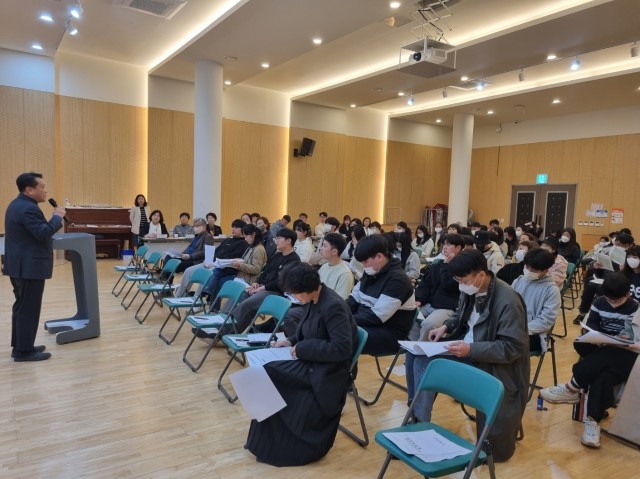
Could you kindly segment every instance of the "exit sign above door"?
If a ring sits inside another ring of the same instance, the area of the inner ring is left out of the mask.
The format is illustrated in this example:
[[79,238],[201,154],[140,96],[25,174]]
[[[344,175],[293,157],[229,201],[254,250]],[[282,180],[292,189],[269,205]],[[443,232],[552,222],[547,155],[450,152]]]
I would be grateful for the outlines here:
[[536,184],[547,184],[548,182],[548,174],[543,174],[537,174],[536,180]]

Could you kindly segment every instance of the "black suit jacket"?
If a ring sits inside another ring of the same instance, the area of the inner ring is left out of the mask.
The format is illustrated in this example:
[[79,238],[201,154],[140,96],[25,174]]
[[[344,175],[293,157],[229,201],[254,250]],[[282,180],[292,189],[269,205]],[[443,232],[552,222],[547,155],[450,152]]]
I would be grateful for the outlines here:
[[52,235],[62,226],[62,219],[55,215],[48,222],[45,218],[36,201],[21,193],[8,206],[5,216],[5,243],[4,274],[14,278],[25,279],[47,279],[52,277],[53,263]]

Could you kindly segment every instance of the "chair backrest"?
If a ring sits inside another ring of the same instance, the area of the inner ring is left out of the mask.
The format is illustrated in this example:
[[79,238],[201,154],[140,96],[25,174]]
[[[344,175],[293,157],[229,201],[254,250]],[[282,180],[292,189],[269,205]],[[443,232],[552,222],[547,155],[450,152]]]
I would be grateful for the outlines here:
[[164,266],[161,272],[161,276],[164,280],[165,277],[167,281],[174,275],[177,268],[180,264],[182,260],[175,258],[171,258]]
[[160,252],[154,252],[149,255],[145,262],[147,267],[151,267],[156,265],[156,263],[162,259],[162,253]]
[[148,250],[148,246],[139,246],[134,255],[134,259],[138,261],[142,260],[146,254]]
[[464,404],[468,405],[486,414],[486,425],[492,425],[502,402],[504,391],[503,384],[498,379],[474,366],[451,360],[438,358],[431,361],[428,366],[418,388],[418,391],[427,390],[444,393]]
[[283,297],[275,295],[270,295],[265,298],[261,304],[256,314],[256,318],[262,315],[269,315],[277,320],[276,330],[286,315],[292,303],[287,299]]
[[363,349],[368,338],[368,332],[362,328],[358,326],[357,328],[358,332],[358,344],[354,353],[350,369],[352,370],[357,363],[360,355]]
[[224,282],[217,295],[215,300],[210,303],[212,306],[223,299],[226,299],[231,302],[230,308],[227,308],[226,311],[227,317],[230,317],[232,313],[240,299],[242,294],[245,290],[245,285],[237,281],[231,281]]
[[205,268],[200,268],[195,271],[190,280],[190,285],[199,284],[206,284],[213,273],[212,270]]
[[571,286],[576,268],[576,265],[572,263],[568,263],[567,268],[566,276],[561,292],[561,296],[564,296],[566,292]]

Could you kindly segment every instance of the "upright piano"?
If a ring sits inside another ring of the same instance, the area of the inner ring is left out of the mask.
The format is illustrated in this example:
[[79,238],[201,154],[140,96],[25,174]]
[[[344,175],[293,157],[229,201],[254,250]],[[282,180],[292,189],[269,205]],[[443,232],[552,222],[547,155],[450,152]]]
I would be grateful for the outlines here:
[[85,206],[77,207],[66,207],[66,215],[69,219],[69,223],[65,223],[65,232],[82,233],[88,233],[94,235],[96,239],[96,257],[102,257],[119,258],[121,250],[128,246],[131,239],[131,226],[129,216],[130,208],[112,207],[97,207]]

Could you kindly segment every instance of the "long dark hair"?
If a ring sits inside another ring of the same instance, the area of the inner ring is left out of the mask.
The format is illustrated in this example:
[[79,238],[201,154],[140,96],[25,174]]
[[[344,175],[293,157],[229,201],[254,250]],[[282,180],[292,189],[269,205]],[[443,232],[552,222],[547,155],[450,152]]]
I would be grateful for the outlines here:
[[403,269],[406,267],[406,263],[410,254],[413,250],[411,244],[411,238],[410,234],[406,233],[398,233],[396,236],[396,241],[402,245],[401,250],[401,258],[400,258]]
[[[427,227],[423,225],[419,225],[416,229],[415,234],[416,232],[416,236],[415,238],[417,247],[418,246],[419,246],[426,243],[430,238],[430,234],[428,232]],[[424,235],[422,239],[417,236],[418,231],[422,231]]]
[[262,234],[259,229],[255,225],[251,224],[246,224],[242,229],[243,235],[249,235],[254,234],[255,236],[253,243],[250,245],[252,248],[262,243],[262,238],[263,240]]

